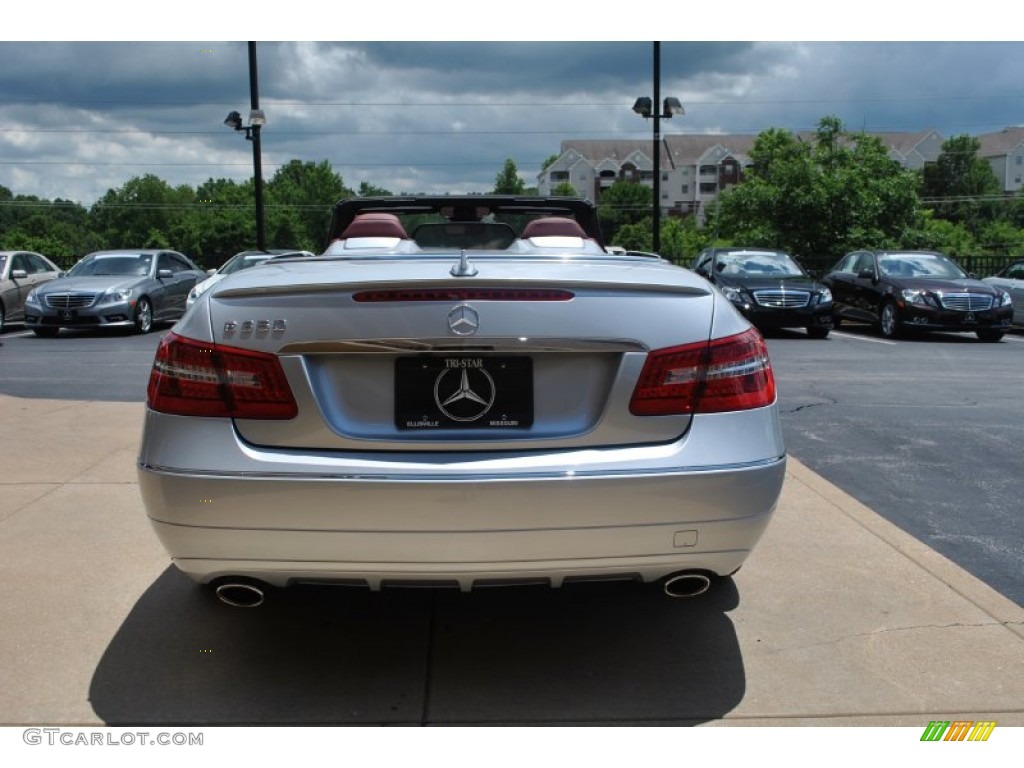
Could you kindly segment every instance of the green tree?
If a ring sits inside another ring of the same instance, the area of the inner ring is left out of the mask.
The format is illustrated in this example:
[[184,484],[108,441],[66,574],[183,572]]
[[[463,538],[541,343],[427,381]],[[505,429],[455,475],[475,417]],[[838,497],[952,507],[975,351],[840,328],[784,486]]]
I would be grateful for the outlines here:
[[150,243],[157,247],[164,247],[164,243],[171,245],[166,235],[185,218],[187,210],[196,204],[195,190],[185,184],[175,188],[153,174],[147,174],[141,177],[133,177],[120,188],[110,190],[90,209],[90,218],[93,230],[98,236],[104,248],[143,247]]
[[267,247],[298,248],[319,251],[324,246],[333,204],[343,198],[353,196],[353,191],[345,186],[341,175],[333,171],[328,161],[314,162],[294,159],[279,169],[265,187],[266,212],[265,226]]
[[511,158],[506,160],[501,171],[496,176],[493,194],[521,195],[525,193],[525,184],[518,174],[517,166]]
[[723,192],[713,215],[713,228],[721,236],[746,245],[782,248],[808,259],[831,261],[855,247],[888,247],[897,243],[907,229],[915,225],[919,215],[916,174],[893,161],[879,139],[868,134],[846,132],[837,117],[823,117],[812,141],[805,142],[788,131],[773,128],[759,135],[751,151],[752,167],[748,168],[746,182]]
[[[643,224],[650,232],[653,201],[653,193],[651,188],[639,183],[627,181],[617,181],[612,185],[603,191],[598,204],[598,215],[603,234],[607,242],[619,244],[617,238],[620,227],[630,224]],[[630,232],[629,237],[635,237],[635,233]],[[640,250],[650,250],[649,246]]]
[[168,238],[174,246],[191,256],[205,268],[217,267],[237,252],[255,247],[255,212],[254,185],[251,179],[241,183],[228,179],[214,179],[210,178],[196,189],[196,202],[172,228]]
[[376,186],[365,181],[360,183],[360,184],[357,194],[361,197],[372,197],[393,196],[392,192],[384,188]]
[[579,194],[572,184],[564,180],[554,187],[551,192],[551,196],[574,197],[578,197]]
[[1000,216],[1003,210],[1000,183],[988,162],[978,156],[980,140],[962,133],[943,142],[942,151],[936,161],[925,165],[922,171],[922,195],[925,201],[942,218],[967,224],[974,232]]
[[560,155],[552,154],[545,159],[542,163],[541,167],[541,171],[545,170],[552,164],[557,160]]

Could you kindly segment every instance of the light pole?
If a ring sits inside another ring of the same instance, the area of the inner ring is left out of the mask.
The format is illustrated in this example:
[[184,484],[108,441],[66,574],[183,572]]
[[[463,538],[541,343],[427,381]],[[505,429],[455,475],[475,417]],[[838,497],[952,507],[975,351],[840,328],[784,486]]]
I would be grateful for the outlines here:
[[[660,176],[660,122],[662,118],[669,119],[676,115],[684,115],[684,110],[678,98],[668,96],[661,103],[660,92],[660,42],[656,41],[653,44],[653,100],[649,97],[638,97],[633,107],[633,111],[645,118],[653,118],[653,193],[652,246],[655,253],[660,252]],[[661,107],[659,112],[653,108],[660,103]]]
[[244,131],[246,139],[252,142],[253,148],[254,182],[254,191],[256,214],[256,238],[257,250],[266,251],[265,233],[260,131],[266,121],[264,112],[259,107],[256,44],[251,40],[248,45],[251,110],[249,116],[249,125],[243,125],[240,113],[236,111],[231,111],[223,123],[237,131]]

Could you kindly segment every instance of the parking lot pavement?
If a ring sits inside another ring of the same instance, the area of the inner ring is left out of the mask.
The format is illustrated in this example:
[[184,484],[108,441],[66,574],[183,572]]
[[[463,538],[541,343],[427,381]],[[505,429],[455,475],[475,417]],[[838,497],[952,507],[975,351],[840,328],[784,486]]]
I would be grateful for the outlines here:
[[1024,610],[791,459],[778,514],[742,571],[699,599],[674,601],[636,585],[581,585],[561,590],[509,589],[466,594],[410,590],[375,594],[311,588],[296,589],[253,611],[228,609],[173,570],[146,521],[136,485],[134,463],[144,407],[138,403],[31,400],[0,396],[0,445],[6,446],[0,485],[0,724],[491,724],[926,725],[933,719],[995,720],[1001,725],[1024,726]]

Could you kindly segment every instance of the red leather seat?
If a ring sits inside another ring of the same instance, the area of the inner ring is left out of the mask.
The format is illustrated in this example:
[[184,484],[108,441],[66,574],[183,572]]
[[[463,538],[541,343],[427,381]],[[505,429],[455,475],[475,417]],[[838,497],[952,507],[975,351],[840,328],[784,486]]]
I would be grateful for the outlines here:
[[524,228],[520,238],[525,239],[536,237],[549,237],[554,236],[587,238],[586,234],[580,225],[573,219],[562,217],[549,217],[530,221]]
[[389,213],[367,213],[355,217],[342,234],[340,239],[361,238],[373,238],[386,237],[404,239],[408,239],[408,235],[397,216]]

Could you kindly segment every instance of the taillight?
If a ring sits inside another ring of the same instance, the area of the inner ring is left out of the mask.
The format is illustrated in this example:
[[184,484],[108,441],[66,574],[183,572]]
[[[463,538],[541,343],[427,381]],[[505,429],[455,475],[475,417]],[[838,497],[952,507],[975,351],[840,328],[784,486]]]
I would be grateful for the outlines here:
[[630,402],[630,412],[638,416],[707,413],[744,410],[766,406],[775,401],[775,385],[765,343],[757,331],[752,328],[743,333],[720,339],[653,351],[649,354]]
[[154,411],[180,415],[258,419],[291,419],[297,414],[297,406],[277,357],[271,354],[201,342],[169,333],[161,341],[156,354],[147,391],[147,404]]

